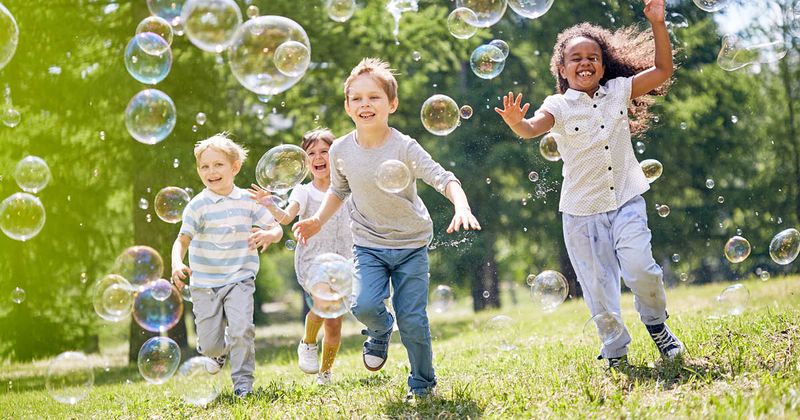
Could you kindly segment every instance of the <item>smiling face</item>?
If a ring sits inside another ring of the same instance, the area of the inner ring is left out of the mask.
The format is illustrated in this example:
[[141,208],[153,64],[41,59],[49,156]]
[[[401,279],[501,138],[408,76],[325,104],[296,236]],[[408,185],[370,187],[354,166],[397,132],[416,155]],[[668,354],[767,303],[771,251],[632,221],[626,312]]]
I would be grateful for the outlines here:
[[317,140],[305,150],[306,151],[312,175],[315,179],[330,179],[329,162],[329,156],[328,152],[330,147],[324,140]]
[[559,67],[560,76],[566,79],[570,88],[579,91],[585,92],[591,95],[599,88],[599,84],[604,74],[602,51],[598,43],[589,38],[583,37],[575,37],[567,42],[564,49],[563,62]]
[[397,98],[390,101],[387,94],[370,74],[366,73],[355,78],[349,86],[345,101],[345,109],[347,113],[355,123],[358,129],[363,129],[384,128],[388,127],[388,116],[396,111],[398,102]]
[[197,171],[204,185],[209,189],[215,193],[224,196],[230,194],[233,188],[235,177],[241,169],[241,161],[232,161],[225,153],[215,148],[211,147],[203,151],[197,159]]

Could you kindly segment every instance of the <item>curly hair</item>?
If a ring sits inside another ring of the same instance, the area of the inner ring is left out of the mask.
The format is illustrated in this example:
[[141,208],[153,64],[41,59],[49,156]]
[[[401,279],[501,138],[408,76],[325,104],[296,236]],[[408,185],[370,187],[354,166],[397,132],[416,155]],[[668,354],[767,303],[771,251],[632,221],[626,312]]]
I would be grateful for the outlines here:
[[[566,29],[559,34],[554,47],[550,68],[551,72],[556,77],[556,90],[563,94],[569,88],[568,81],[560,75],[559,68],[564,65],[564,53],[567,43],[574,38],[583,37],[595,41],[599,46],[602,52],[602,60],[604,68],[604,75],[600,82],[601,86],[611,79],[619,77],[630,77],[653,66],[654,62],[655,47],[652,30],[648,29],[643,31],[634,26],[623,27],[613,32],[601,27],[587,23],[582,23]],[[671,78],[647,95],[632,99],[629,109],[631,134],[636,135],[643,134],[649,127],[650,115],[649,108],[653,101],[650,95],[665,96],[672,80]]]

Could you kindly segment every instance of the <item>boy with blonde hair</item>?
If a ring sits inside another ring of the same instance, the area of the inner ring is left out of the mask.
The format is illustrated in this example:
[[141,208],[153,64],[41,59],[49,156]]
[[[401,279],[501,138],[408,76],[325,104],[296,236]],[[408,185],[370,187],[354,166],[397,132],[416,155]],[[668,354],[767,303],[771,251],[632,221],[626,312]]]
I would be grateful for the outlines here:
[[[172,280],[180,291],[186,286],[183,280],[189,276],[198,343],[198,351],[217,362],[206,367],[212,373],[219,372],[229,354],[231,361],[231,373],[235,396],[244,397],[252,392],[255,364],[253,309],[254,305],[255,277],[259,269],[258,250],[264,251],[271,243],[279,242],[283,232],[266,209],[257,203],[243,190],[234,185],[234,180],[247,156],[247,151],[222,133],[197,143],[194,149],[198,174],[206,188],[194,197],[185,208],[180,233],[172,248]],[[182,263],[188,249],[189,267]]]

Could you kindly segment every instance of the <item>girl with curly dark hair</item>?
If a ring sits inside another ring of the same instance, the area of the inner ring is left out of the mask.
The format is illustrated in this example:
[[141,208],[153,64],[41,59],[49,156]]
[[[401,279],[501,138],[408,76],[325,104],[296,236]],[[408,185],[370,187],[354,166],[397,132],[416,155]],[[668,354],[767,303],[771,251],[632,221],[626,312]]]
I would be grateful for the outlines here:
[[673,70],[672,51],[664,19],[665,11],[664,0],[644,0],[644,13],[653,30],[642,32],[631,26],[614,32],[586,23],[567,28],[557,38],[551,63],[558,93],[547,97],[531,119],[523,118],[531,104],[522,104],[522,96],[510,92],[503,99],[503,109],[495,108],[509,127],[522,138],[529,138],[552,132],[564,163],[560,206],[566,247],[602,341],[599,359],[606,358],[610,368],[627,367],[627,351],[631,338],[620,317],[620,274],[634,294],[635,307],[663,357],[671,360],[685,353],[685,347],[666,325],[667,313],[661,267],[652,258],[651,233],[647,225],[646,204],[641,195],[650,188],[635,156],[631,142],[631,133],[638,134],[647,130],[648,108],[652,101],[647,94],[665,95]]

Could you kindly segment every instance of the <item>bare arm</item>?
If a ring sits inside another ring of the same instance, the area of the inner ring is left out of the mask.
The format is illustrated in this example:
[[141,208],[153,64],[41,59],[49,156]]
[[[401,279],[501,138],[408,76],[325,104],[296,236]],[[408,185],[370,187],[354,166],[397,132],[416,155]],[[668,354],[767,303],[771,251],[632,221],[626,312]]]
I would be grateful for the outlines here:
[[269,211],[278,223],[282,225],[287,225],[298,215],[300,207],[298,203],[292,200],[285,209],[280,209],[275,203],[272,198],[272,194],[256,184],[252,184],[248,191],[250,196]]
[[294,224],[292,229],[296,238],[303,244],[306,244],[308,239],[319,232],[321,228],[336,212],[341,206],[344,201],[331,192],[327,192],[320,207],[314,215],[309,218],[301,220]]
[[529,119],[523,119],[526,113],[530,107],[530,103],[521,104],[522,100],[522,94],[518,94],[515,100],[513,93],[509,91],[508,95],[503,97],[503,110],[495,106],[495,111],[501,116],[506,124],[519,136],[526,139],[540,136],[552,129],[555,122],[554,117],[548,112],[540,110],[536,111],[533,117]]
[[446,232],[451,233],[457,231],[462,227],[466,230],[474,229],[479,231],[481,228],[477,220],[472,213],[466,196],[459,182],[451,181],[447,184],[444,195],[454,204],[454,215]]
[[664,20],[665,12],[664,0],[644,0],[645,5],[644,12],[651,25],[654,37],[655,49],[654,66],[635,75],[632,82],[631,99],[644,95],[660,86],[672,76],[674,70],[673,68],[672,51],[668,33]]
[[191,239],[189,236],[181,234],[176,239],[173,245],[171,253],[171,261],[172,271],[171,278],[179,290],[180,291],[185,285],[183,281],[189,276],[191,275],[191,269],[182,262],[188,250]]

